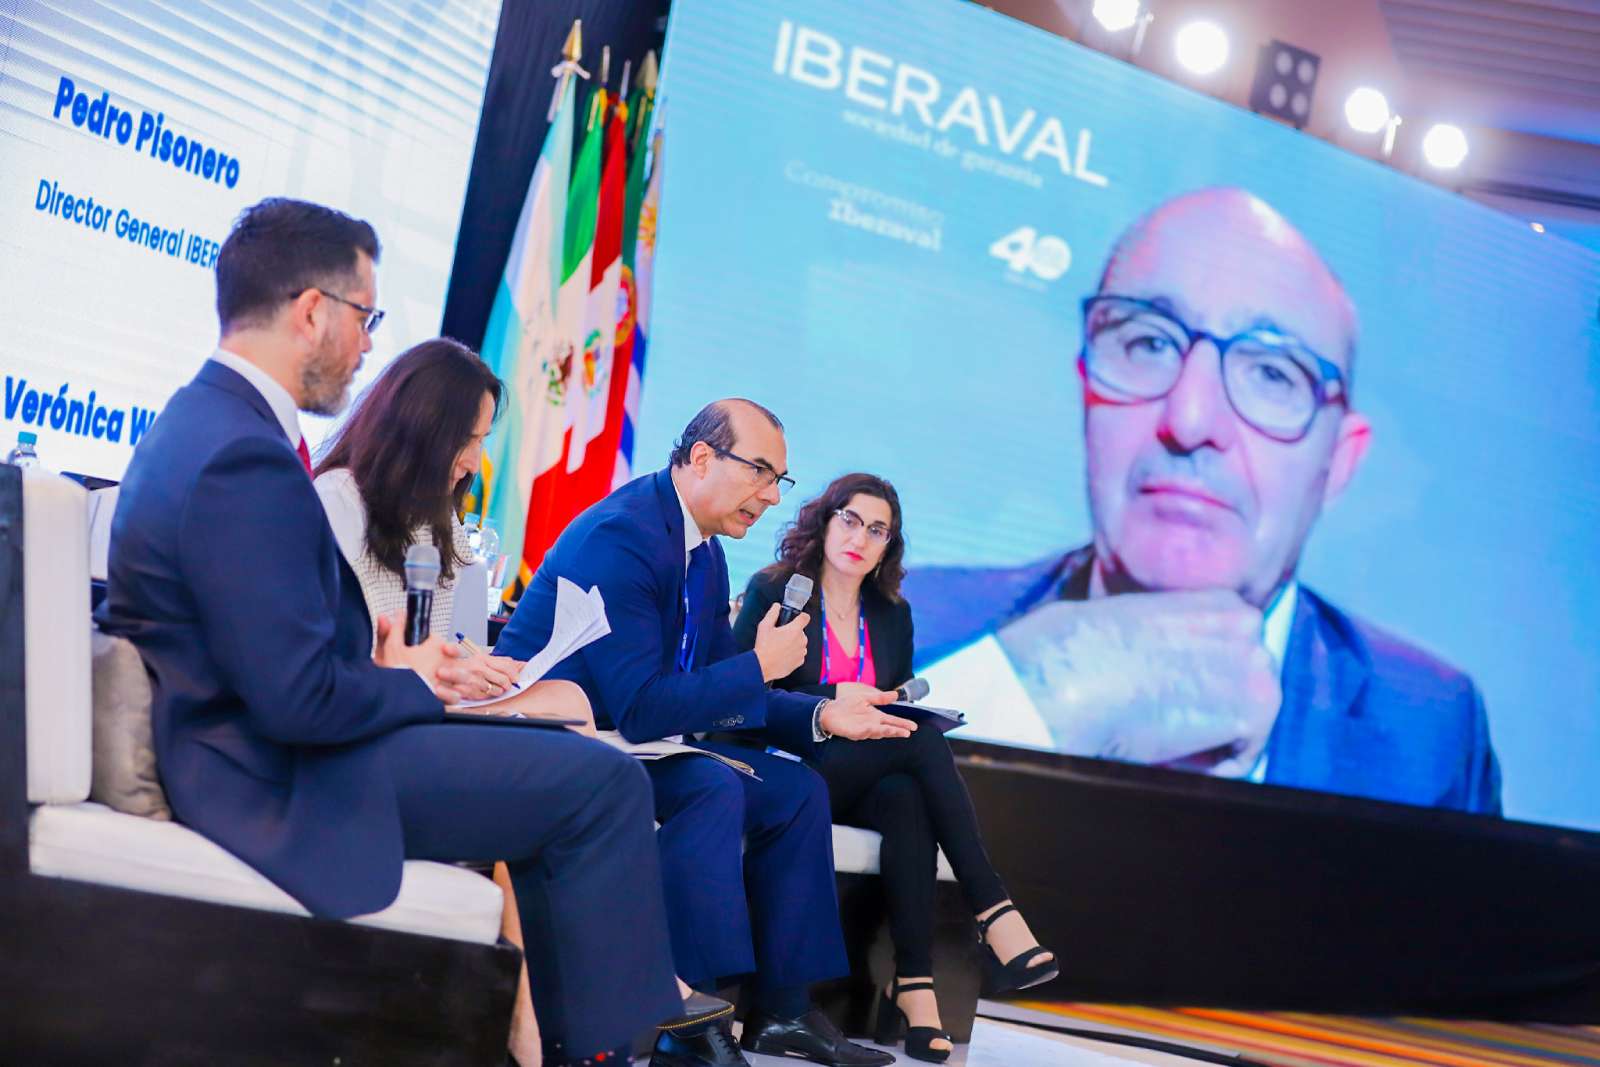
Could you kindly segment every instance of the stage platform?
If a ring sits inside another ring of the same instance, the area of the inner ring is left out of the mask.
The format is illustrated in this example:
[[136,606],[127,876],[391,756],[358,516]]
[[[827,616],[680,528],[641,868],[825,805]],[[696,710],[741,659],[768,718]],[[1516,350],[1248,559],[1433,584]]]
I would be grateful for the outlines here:
[[[1397,1017],[1389,1018],[1084,1004],[1036,1005],[982,1001],[971,1044],[959,1045],[948,1063],[960,1067],[1103,1067],[1128,1064],[1173,1065],[1209,1062],[1276,1067],[1600,1067],[1600,1027]],[[1049,1027],[1104,1033],[1110,1037],[1177,1046],[1193,1051],[1183,1055],[1051,1032]],[[777,1067],[802,1061],[751,1056],[754,1067]],[[898,1049],[893,1049],[902,1065],[916,1065]]]
[[[970,1044],[958,1044],[947,1064],[951,1067],[1124,1067],[1133,1063],[1161,1067],[1196,1064],[1192,1058],[1054,1033],[1025,1025],[1028,1021],[1057,1026],[1065,1024],[1092,1030],[1096,1027],[1017,1006],[982,1001]],[[806,1061],[759,1055],[749,1057],[753,1067],[793,1067]],[[918,1067],[919,1062],[904,1055],[903,1047],[886,1049],[897,1055],[897,1067]]]

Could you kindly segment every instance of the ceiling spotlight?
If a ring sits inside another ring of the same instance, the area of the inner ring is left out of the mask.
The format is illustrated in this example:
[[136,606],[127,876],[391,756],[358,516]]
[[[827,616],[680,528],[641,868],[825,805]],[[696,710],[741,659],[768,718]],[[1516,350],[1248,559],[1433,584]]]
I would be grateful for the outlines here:
[[1542,234],[1546,232],[1545,226],[1539,222],[1535,221],[1530,223],[1530,226],[1533,231],[1537,233]]
[[1347,124],[1360,133],[1374,133],[1382,129],[1389,123],[1391,116],[1389,105],[1383,93],[1371,87],[1362,87],[1353,91],[1347,99],[1344,108]]
[[1248,102],[1253,111],[1280,119],[1298,128],[1304,128],[1310,116],[1312,99],[1320,63],[1319,56],[1291,44],[1275,40],[1261,48],[1254,80]]
[[1092,14],[1102,27],[1109,32],[1116,33],[1132,27],[1140,17],[1140,0],[1094,0]]
[[1201,20],[1189,23],[1179,30],[1174,41],[1175,52],[1178,60],[1190,72],[1201,76],[1213,74],[1226,63],[1229,55],[1229,41],[1225,32],[1213,22]]
[[1462,163],[1468,154],[1468,143],[1464,132],[1457,126],[1445,123],[1439,123],[1430,128],[1424,137],[1422,144],[1423,155],[1429,164],[1440,169],[1454,169]]

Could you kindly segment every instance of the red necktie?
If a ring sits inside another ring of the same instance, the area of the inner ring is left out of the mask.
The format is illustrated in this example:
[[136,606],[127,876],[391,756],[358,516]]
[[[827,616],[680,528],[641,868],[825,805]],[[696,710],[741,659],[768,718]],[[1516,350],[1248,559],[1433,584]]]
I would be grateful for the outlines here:
[[312,468],[309,450],[303,435],[297,446],[297,453],[308,474],[311,474]]

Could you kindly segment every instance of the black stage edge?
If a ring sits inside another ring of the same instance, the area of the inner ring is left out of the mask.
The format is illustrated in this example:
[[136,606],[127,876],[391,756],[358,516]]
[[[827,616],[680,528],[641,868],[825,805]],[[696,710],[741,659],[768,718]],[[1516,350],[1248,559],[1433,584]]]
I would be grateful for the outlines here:
[[1360,1014],[1402,1014],[1590,1024],[1600,1022],[1600,911],[1593,902],[1600,879],[1600,835],[1590,833],[968,742],[953,742],[977,806],[991,856],[1039,939],[1062,959],[1062,977],[1022,994],[1024,998]]
[[[574,18],[583,21],[583,66],[591,75],[579,100],[586,101],[591,87],[599,83],[602,46],[611,46],[610,90],[619,92],[624,62],[631,61],[635,80],[646,52],[661,49],[662,29],[671,0],[504,0],[493,50],[440,332],[476,348],[480,348],[526,194],[549,124],[546,117],[555,82],[548,72],[560,61],[562,48]],[[583,125],[581,113],[576,134],[581,140]]]
[[0,1065],[130,1064],[158,1067],[307,1064],[502,1067],[521,953],[510,944],[482,945],[207,903],[30,874],[25,749],[22,502],[20,469],[0,464],[0,788]]

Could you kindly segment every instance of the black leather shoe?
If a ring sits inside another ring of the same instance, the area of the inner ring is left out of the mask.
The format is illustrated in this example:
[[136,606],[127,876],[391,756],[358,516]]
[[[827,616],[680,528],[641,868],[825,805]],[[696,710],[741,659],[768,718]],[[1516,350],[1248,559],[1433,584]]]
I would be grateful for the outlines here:
[[659,1035],[648,1067],[752,1067],[735,1042],[727,1021],[718,1020],[691,1034],[681,1036],[681,1031],[663,1030]]
[[658,1029],[671,1031],[681,1037],[691,1036],[713,1021],[731,1016],[735,1006],[728,1001],[696,991],[692,991],[682,1002],[682,1015],[658,1025]]
[[752,1014],[745,1022],[741,1042],[744,1051],[773,1056],[798,1056],[831,1067],[883,1067],[896,1061],[893,1055],[856,1044],[848,1040],[822,1011],[813,1009],[797,1019],[783,1019],[763,1014]]

